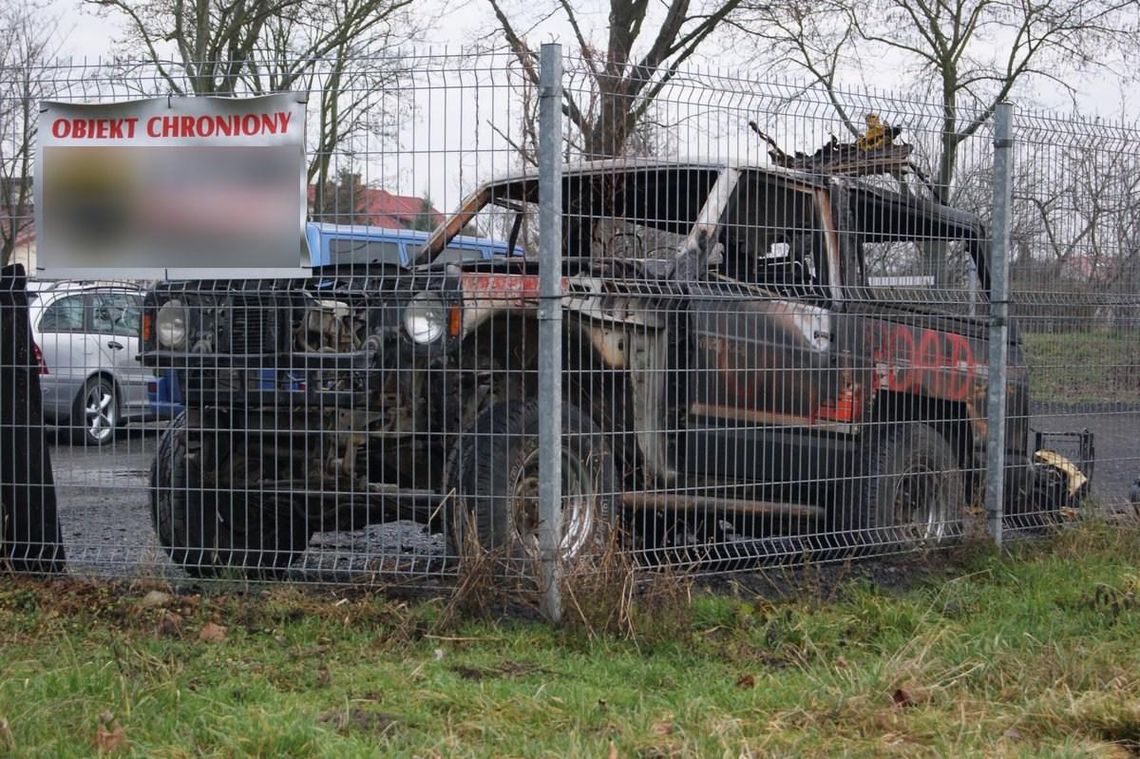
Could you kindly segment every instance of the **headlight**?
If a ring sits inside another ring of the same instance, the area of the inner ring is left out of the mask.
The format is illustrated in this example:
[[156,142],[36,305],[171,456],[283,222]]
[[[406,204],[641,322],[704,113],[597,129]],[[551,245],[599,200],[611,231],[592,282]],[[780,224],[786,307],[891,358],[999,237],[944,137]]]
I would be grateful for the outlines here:
[[180,349],[186,347],[187,337],[186,323],[187,319],[186,310],[180,301],[176,299],[167,302],[159,309],[155,322],[155,330],[159,344],[167,348]]
[[442,337],[447,329],[449,313],[447,305],[436,294],[428,292],[421,292],[414,297],[407,307],[404,314],[404,327],[409,337],[418,344],[424,345],[434,342]]

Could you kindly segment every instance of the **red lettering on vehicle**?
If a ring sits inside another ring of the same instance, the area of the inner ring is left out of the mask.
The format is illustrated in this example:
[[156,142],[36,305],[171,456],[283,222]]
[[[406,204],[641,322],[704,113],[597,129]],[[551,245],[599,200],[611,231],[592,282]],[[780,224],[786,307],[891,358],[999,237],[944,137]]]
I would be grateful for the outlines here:
[[[926,328],[917,328],[902,324],[880,325],[872,359],[885,373],[887,389],[897,392],[926,393],[933,396],[958,401],[965,400],[973,387],[976,373],[976,365],[972,347],[967,339],[960,335]],[[882,387],[882,378],[877,370],[874,380],[876,387]]]
[[948,333],[946,336],[948,344],[947,354],[951,370],[947,375],[950,381],[946,389],[947,396],[959,400],[965,399],[970,393],[974,380],[975,367],[974,358],[971,346],[965,338],[958,334]]
[[941,343],[940,334],[931,330],[922,330],[911,366],[911,372],[914,377],[913,386],[925,386],[931,395],[939,396],[942,390],[941,373],[942,364]]
[[[892,390],[899,392],[908,392],[912,387],[913,375],[910,369],[909,362],[914,352],[914,336],[910,329],[902,325],[898,325],[894,329],[887,343],[890,357],[895,360],[887,360],[890,372],[888,379],[888,387]],[[905,365],[898,361],[896,357],[902,357],[907,361]]]

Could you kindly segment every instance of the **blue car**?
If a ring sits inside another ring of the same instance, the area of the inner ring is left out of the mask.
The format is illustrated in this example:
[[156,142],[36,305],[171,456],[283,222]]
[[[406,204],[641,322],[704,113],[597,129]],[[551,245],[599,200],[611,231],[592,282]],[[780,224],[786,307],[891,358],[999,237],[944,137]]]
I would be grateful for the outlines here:
[[[345,225],[310,222],[306,224],[306,237],[312,267],[335,265],[378,263],[408,266],[430,234],[422,231],[358,225]],[[508,255],[508,242],[500,240],[462,235],[454,238],[435,260],[436,263],[482,260]],[[151,411],[159,418],[172,418],[182,411],[182,394],[173,370],[165,369],[148,383],[147,390]],[[268,388],[274,387],[279,379],[273,369],[263,370],[263,384]],[[516,245],[513,255],[522,256],[524,250]]]
[[[311,222],[306,225],[306,234],[312,266],[377,263],[407,266],[429,236],[427,232],[366,226],[328,224]],[[456,236],[434,261],[445,262],[484,260],[508,254],[508,244],[504,241],[472,236]],[[523,256],[523,249],[516,246],[514,255]]]
[[173,369],[163,369],[148,383],[147,392],[152,412],[157,418],[173,418],[183,410],[181,389]]

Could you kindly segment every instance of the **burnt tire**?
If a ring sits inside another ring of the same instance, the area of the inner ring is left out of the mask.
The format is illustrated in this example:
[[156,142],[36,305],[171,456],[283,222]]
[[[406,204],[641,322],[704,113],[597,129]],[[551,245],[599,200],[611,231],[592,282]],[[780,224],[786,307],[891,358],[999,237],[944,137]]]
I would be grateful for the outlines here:
[[[540,409],[535,402],[520,403],[507,401],[488,407],[456,444],[449,461],[446,489],[451,493],[447,501],[448,552],[452,556],[467,556],[475,545],[495,555],[521,560],[538,559],[538,430]],[[562,560],[568,564],[603,551],[613,532],[616,473],[614,460],[603,433],[587,414],[564,402],[562,420],[563,520]]]
[[918,422],[890,423],[875,431],[864,451],[855,517],[860,533],[859,543],[864,546],[883,545],[908,548],[933,546],[962,536],[965,504],[964,482],[954,450],[948,441],[931,426]]
[[[181,412],[161,435],[151,473],[151,500],[153,525],[159,542],[172,561],[192,577],[206,578],[232,573],[254,577],[277,577],[307,545],[311,533],[304,516],[292,506],[287,494],[273,495],[241,490],[241,485],[226,489],[212,488],[203,471],[201,453],[188,453],[186,414]],[[229,461],[211,461],[211,469],[218,473],[230,465]],[[229,458],[229,453],[221,452],[215,459]]]

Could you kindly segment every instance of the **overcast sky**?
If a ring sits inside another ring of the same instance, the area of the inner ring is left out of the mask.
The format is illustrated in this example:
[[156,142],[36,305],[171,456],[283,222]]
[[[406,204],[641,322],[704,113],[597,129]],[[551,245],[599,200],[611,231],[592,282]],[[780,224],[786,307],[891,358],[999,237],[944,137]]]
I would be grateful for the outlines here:
[[[455,208],[461,197],[487,178],[519,169],[516,158],[505,148],[497,128],[514,132],[518,117],[501,112],[511,107],[485,95],[482,103],[472,87],[457,87],[453,71],[438,92],[425,88],[412,96],[418,116],[405,124],[394,145],[367,147],[364,180],[402,194],[420,195],[428,191],[437,207],[445,211]],[[765,111],[771,101],[750,101],[746,96],[723,111],[714,119],[696,114],[699,102],[674,115],[686,156],[766,161],[761,144],[747,130],[749,108],[760,114],[761,127],[778,134],[786,149],[814,150],[835,127],[830,115],[817,108],[810,113],[814,121],[796,122],[794,108],[782,116]],[[123,29],[115,14],[97,14],[78,0],[55,0],[48,10],[59,19],[60,31],[66,36],[61,53],[78,58],[98,59],[112,52],[111,40],[122,36]],[[484,0],[467,0],[459,11],[451,0],[445,20],[431,29],[429,38],[434,52],[446,46],[455,49],[472,41],[480,31],[491,30],[494,20]],[[1079,91],[1077,105],[1084,114],[1116,119],[1140,98],[1111,77],[1100,75],[1073,82]],[[696,65],[747,76],[740,68],[738,52],[720,40],[710,39]],[[1030,89],[1023,87],[1014,100],[1069,112],[1074,105],[1058,86]],[[594,24],[596,39],[605,34],[605,0],[575,0],[582,24]],[[566,55],[574,53],[569,29],[563,28],[557,17],[529,31],[528,40],[535,42],[561,38],[567,42]],[[879,91],[906,85],[902,73],[880,61],[873,83]],[[849,82],[858,90],[863,77],[853,72]],[[703,118],[705,125],[686,126],[685,118],[694,123]],[[701,133],[693,140],[694,129]]]

